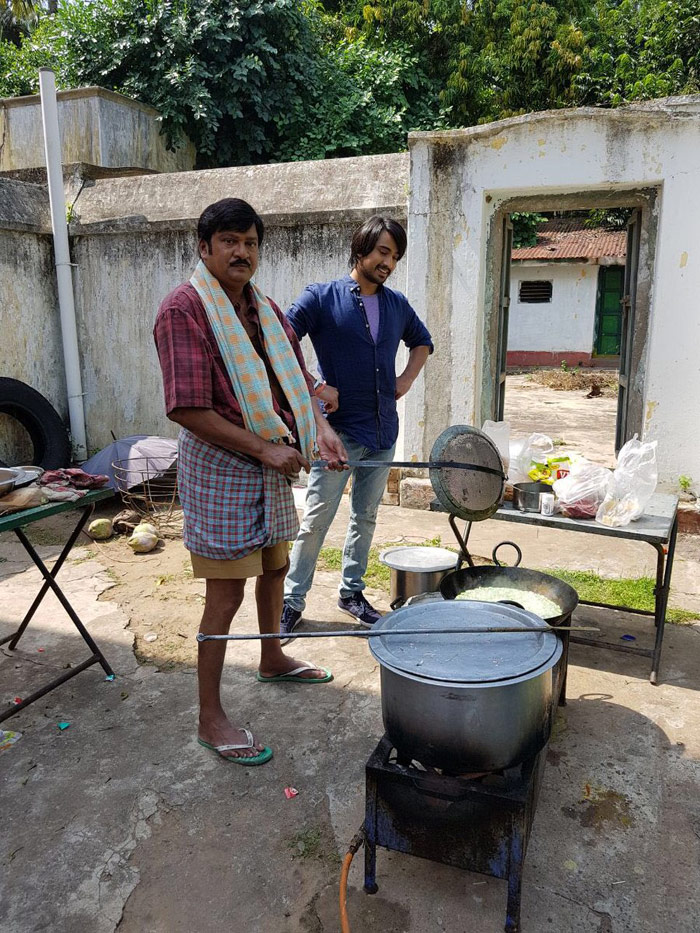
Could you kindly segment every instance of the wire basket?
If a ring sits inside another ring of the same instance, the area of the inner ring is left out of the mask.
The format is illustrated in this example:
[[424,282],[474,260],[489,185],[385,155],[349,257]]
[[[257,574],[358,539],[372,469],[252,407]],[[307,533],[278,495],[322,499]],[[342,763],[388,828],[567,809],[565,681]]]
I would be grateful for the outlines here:
[[152,523],[162,532],[167,531],[178,534],[182,531],[183,517],[178,498],[177,475],[177,465],[161,458],[133,458],[113,461],[112,466],[116,488],[126,506],[132,509]]

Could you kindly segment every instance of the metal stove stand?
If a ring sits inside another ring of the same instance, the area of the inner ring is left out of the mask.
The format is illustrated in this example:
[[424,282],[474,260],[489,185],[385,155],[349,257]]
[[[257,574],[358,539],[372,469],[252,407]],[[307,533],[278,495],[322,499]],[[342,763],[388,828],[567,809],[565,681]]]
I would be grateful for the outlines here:
[[386,734],[369,758],[366,767],[365,860],[364,890],[370,894],[376,893],[376,846],[507,880],[508,886],[505,931],[515,933],[520,929],[522,873],[546,759],[546,747],[536,756],[509,770],[474,778],[451,776],[432,770],[426,770],[397,756]]

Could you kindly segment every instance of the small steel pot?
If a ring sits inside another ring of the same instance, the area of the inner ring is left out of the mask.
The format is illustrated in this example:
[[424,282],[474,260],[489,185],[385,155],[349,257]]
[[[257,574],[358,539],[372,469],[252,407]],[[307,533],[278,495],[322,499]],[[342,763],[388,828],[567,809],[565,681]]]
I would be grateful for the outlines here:
[[523,512],[540,512],[540,493],[551,493],[552,489],[551,485],[541,482],[524,482],[514,484],[513,489],[513,507]]
[[422,546],[389,548],[381,552],[379,560],[390,568],[390,602],[392,609],[402,606],[409,598],[421,594],[437,592],[444,577],[456,568],[459,555],[446,549]]

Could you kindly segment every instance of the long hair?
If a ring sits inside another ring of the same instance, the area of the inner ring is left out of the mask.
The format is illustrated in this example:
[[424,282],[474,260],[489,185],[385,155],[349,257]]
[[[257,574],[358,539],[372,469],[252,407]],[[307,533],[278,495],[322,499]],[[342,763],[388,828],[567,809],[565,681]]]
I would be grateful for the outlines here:
[[354,231],[351,244],[349,265],[351,269],[355,267],[358,261],[368,255],[374,249],[379,238],[383,232],[389,233],[395,240],[400,260],[405,253],[407,244],[407,235],[402,225],[396,220],[378,215],[373,215]]

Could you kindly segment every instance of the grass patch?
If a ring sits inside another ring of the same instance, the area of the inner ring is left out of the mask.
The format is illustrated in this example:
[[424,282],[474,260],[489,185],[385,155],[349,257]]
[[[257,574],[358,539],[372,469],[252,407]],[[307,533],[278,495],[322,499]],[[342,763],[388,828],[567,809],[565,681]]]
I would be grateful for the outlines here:
[[83,556],[75,558],[70,559],[69,562],[74,565],[79,565],[89,560],[95,559],[98,555],[94,550],[88,549]]
[[[417,544],[408,544],[404,542],[391,542],[384,544],[381,548],[371,547],[369,554],[367,570],[363,578],[368,587],[382,590],[388,593],[390,588],[390,581],[391,571],[389,567],[379,561],[379,554],[387,548],[395,546],[412,546],[443,547],[440,536],[425,540]],[[316,568],[323,570],[334,571],[340,571],[342,566],[342,549],[335,547],[322,547]],[[448,550],[455,550],[453,547]]]
[[[654,612],[654,593],[655,581],[652,577],[608,579],[588,571],[567,570],[561,568],[547,569],[541,571],[558,578],[571,585],[578,593],[580,599],[590,601],[630,607],[630,608]],[[667,608],[667,622],[681,624],[700,618],[700,613],[676,608]]]
[[326,860],[335,865],[342,863],[340,858],[321,827],[310,827],[297,832],[289,839],[287,844],[293,859],[301,859]]

